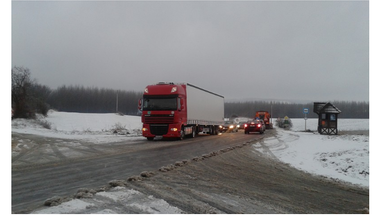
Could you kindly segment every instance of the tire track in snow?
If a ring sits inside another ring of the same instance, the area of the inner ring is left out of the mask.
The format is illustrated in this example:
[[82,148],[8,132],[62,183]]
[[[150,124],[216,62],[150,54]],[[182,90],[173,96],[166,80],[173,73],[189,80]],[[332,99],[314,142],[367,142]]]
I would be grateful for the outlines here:
[[269,157],[276,160],[279,160],[275,154],[274,152],[277,152],[282,151],[288,148],[289,147],[288,143],[295,141],[299,139],[299,136],[295,134],[289,133],[283,133],[279,134],[277,130],[275,135],[271,137],[262,139],[255,144],[252,145],[252,149],[253,149],[255,153],[258,153]]

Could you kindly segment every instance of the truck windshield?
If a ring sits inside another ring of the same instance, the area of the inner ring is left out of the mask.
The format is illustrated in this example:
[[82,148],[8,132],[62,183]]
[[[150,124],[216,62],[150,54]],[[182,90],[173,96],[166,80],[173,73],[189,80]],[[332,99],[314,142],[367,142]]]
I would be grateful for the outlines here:
[[177,97],[159,97],[161,98],[155,97],[145,97],[143,101],[143,110],[177,110]]

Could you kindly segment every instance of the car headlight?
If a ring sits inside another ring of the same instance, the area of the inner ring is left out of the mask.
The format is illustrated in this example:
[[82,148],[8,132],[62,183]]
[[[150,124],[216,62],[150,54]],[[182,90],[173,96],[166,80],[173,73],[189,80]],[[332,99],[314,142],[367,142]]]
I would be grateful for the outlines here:
[[230,125],[229,128],[231,128],[231,129],[235,127],[232,125]]

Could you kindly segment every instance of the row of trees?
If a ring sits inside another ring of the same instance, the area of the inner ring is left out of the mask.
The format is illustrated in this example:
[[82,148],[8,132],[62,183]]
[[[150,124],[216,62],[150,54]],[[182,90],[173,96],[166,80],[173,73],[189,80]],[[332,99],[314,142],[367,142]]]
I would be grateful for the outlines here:
[[[14,112],[13,117],[18,118],[24,118],[33,117],[37,112],[47,116],[48,110],[52,108],[60,111],[90,113],[113,113],[118,112],[130,115],[138,115],[137,109],[138,99],[142,97],[142,92],[126,91],[94,88],[79,86],[63,86],[53,90],[46,86],[41,85],[31,80],[31,74],[29,69],[21,67],[14,67],[12,70],[12,109]],[[253,117],[256,111],[262,110],[271,111],[274,118],[287,116],[293,118],[300,118],[304,117],[303,108],[309,108],[308,118],[313,118],[318,116],[313,112],[313,103],[305,104],[274,102],[253,101],[251,102],[225,102],[225,117],[237,116],[244,117]],[[342,102],[336,101],[332,103],[342,111],[339,118],[369,118],[369,102]]]
[[86,88],[82,86],[62,86],[57,89],[52,91],[47,99],[47,103],[52,107],[60,111],[76,112],[91,113],[108,113],[119,112],[124,114],[133,115],[137,115],[137,109],[138,99],[142,97],[142,92],[125,91],[109,89],[90,88]]

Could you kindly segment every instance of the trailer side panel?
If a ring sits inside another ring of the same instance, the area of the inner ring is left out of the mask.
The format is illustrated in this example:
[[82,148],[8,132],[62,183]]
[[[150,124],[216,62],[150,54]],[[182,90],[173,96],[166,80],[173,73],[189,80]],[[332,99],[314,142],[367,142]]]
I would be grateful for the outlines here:
[[201,88],[195,86],[190,84],[186,84],[187,98],[187,112],[188,124],[216,125],[219,125],[223,123],[224,113],[224,97]]

